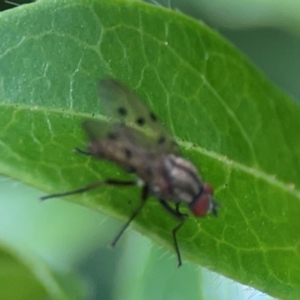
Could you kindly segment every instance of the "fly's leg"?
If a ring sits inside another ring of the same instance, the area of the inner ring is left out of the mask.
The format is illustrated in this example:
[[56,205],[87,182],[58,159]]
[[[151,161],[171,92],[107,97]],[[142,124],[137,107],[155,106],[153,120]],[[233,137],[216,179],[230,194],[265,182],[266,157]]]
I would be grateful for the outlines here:
[[180,203],[176,203],[175,206],[175,210],[177,214],[180,218],[187,217],[188,217],[188,214],[184,214],[179,211]]
[[89,152],[76,147],[76,148],[73,149],[73,151],[77,152],[84,155],[90,156],[93,155]]
[[80,194],[90,190],[94,189],[103,185],[122,186],[134,186],[138,183],[135,181],[121,181],[110,179],[106,179],[108,180],[98,181],[84,187],[80,188],[79,189],[63,193],[61,193],[53,194],[41,197],[40,196],[40,200],[44,200],[52,198],[63,197],[76,194]]
[[175,209],[170,206],[169,203],[162,199],[159,199],[160,204],[172,215],[177,219],[180,221],[180,220],[184,219],[189,215],[185,214],[184,214],[179,211],[179,207],[180,203],[176,203],[176,205]]
[[141,196],[141,201],[139,206],[138,207],[133,213],[127,222],[125,223],[120,231],[113,241],[112,240],[111,246],[114,247],[124,232],[137,215],[139,214],[145,204],[148,197],[149,192],[148,187],[147,185],[144,185],[142,189]]
[[176,233],[177,235],[177,231],[181,228],[184,223],[185,220],[183,218],[178,225],[174,228],[173,227],[172,233],[174,245],[177,256],[178,262],[178,266],[179,268],[182,264],[181,256],[178,243]]
[[179,220],[179,224],[174,228],[173,227],[172,233],[174,246],[176,253],[178,261],[178,266],[179,268],[182,264],[181,256],[177,239],[177,233],[184,223],[187,216],[187,215],[180,212],[179,209],[179,203],[176,203],[176,205],[175,209],[170,206],[165,200],[160,199],[160,204],[171,214],[177,219]]

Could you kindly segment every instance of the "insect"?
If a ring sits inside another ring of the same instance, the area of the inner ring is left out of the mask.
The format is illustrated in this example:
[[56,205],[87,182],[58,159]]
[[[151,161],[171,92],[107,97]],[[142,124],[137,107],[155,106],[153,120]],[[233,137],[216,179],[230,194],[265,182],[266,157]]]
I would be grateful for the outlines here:
[[[75,149],[82,154],[90,155],[95,158],[107,160],[115,163],[129,173],[137,174],[137,180],[123,181],[112,179],[98,181],[79,189],[63,193],[54,194],[41,197],[42,200],[82,193],[103,185],[120,186],[129,186],[142,185],[140,203],[129,219],[124,225],[112,243],[113,247],[130,223],[140,212],[144,206],[150,194],[154,195],[162,206],[178,220],[178,224],[172,231],[174,247],[177,255],[179,267],[182,263],[180,252],[177,240],[177,233],[188,216],[179,211],[179,205],[184,202],[196,217],[203,217],[210,212],[217,217],[217,203],[213,198],[213,188],[208,184],[203,182],[195,166],[187,160],[181,157],[178,146],[166,129],[159,121],[154,113],[148,109],[138,97],[124,85],[113,79],[102,79],[99,84],[99,98],[105,115],[113,119],[112,123],[90,119],[83,122],[82,126],[89,139],[88,150]],[[175,204],[173,208],[171,201]]]

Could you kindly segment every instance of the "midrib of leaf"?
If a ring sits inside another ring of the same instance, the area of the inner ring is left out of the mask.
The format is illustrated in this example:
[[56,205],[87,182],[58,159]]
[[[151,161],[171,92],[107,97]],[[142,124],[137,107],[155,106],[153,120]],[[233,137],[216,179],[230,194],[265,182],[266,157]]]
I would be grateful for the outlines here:
[[212,158],[216,161],[221,163],[230,168],[242,171],[258,179],[262,179],[271,186],[277,187],[286,193],[294,196],[300,200],[300,190],[297,189],[294,183],[287,183],[280,181],[276,175],[272,175],[265,172],[254,167],[251,167],[229,158],[225,156],[198,146],[188,141],[183,141],[179,139],[178,143],[182,149],[188,149],[192,148],[202,154],[208,157]]
[[[179,137],[174,136],[181,149],[187,150],[192,148],[203,155],[213,158],[217,162],[219,162],[230,168],[242,171],[256,178],[261,179],[272,186],[279,188],[286,193],[294,196],[300,200],[300,190],[297,189],[294,183],[291,182],[287,183],[279,180],[279,179],[275,174],[273,175],[267,173],[254,167],[248,166],[225,156],[221,155],[216,152],[210,151],[191,142],[186,140],[183,140]],[[62,108],[44,107],[42,106],[34,107],[31,105],[18,104],[16,112],[19,110],[27,110],[29,111],[33,109],[42,113],[46,112],[49,113],[53,113],[65,115],[74,115],[80,119],[84,120],[91,117],[90,113],[76,112],[70,109],[66,109],[62,112]],[[6,103],[1,103],[0,107],[9,107],[13,109],[16,108],[16,104]],[[96,118],[103,121],[108,121],[107,117],[100,114]],[[6,127],[2,127],[2,131],[5,131],[7,127],[9,127],[10,123],[7,123]],[[15,118],[12,118],[11,123],[15,122]]]

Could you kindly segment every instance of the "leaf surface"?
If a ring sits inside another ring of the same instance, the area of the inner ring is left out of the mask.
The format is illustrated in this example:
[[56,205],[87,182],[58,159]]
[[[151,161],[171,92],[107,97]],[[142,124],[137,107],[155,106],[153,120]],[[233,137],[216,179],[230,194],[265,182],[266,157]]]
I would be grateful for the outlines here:
[[[178,234],[180,247],[184,257],[239,281],[281,298],[294,299],[300,295],[299,219],[300,211],[300,167],[300,109],[294,102],[269,83],[241,54],[216,33],[200,23],[172,11],[132,1],[108,1],[67,0],[63,1],[41,1],[5,12],[0,15],[0,147],[1,151],[0,172],[40,188],[47,193],[69,191],[103,178],[129,178],[126,174],[111,164],[73,153],[72,147],[85,147],[86,140],[80,127],[82,120],[93,117],[104,120],[97,98],[97,84],[100,78],[112,77],[124,82],[146,102],[174,135],[184,155],[200,169],[205,180],[215,187],[215,197],[222,204],[218,218],[189,219]],[[104,187],[85,194],[67,199],[108,213],[126,220],[138,204],[139,188],[119,189]],[[171,230],[177,224],[152,197],[135,224],[138,229],[173,250]]]

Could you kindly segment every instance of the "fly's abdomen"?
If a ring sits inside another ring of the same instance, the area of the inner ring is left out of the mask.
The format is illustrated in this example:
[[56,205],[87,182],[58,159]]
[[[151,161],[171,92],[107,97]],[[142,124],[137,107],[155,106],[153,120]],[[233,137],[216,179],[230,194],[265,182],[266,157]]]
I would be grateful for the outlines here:
[[126,143],[122,141],[114,140],[102,140],[89,144],[89,150],[93,156],[98,158],[107,160],[115,163],[120,166],[126,171],[132,173],[136,173],[143,181],[147,182],[151,181],[154,175],[153,168],[154,157],[150,154],[146,152],[143,148],[133,147],[130,143]]

